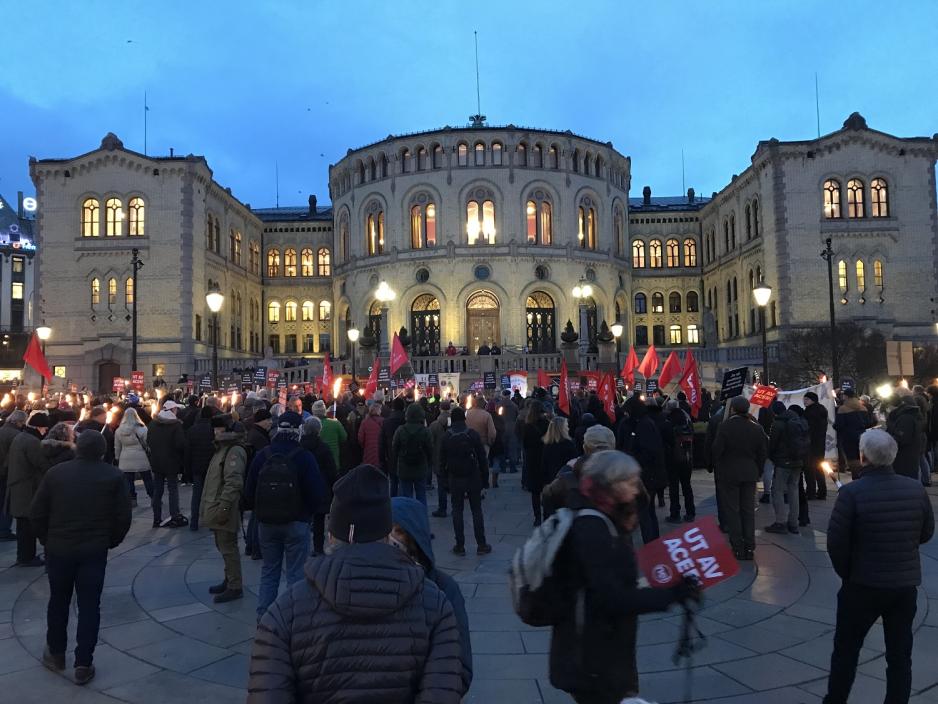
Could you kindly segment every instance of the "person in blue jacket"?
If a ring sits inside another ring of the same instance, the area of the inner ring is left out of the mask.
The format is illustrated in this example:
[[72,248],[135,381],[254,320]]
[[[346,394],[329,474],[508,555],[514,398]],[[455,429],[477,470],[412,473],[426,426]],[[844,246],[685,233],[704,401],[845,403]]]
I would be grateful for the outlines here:
[[407,497],[395,497],[391,499],[393,527],[390,537],[392,542],[402,549],[418,564],[424,569],[427,578],[436,584],[451,603],[460,631],[461,658],[463,666],[466,690],[468,691],[472,678],[472,657],[468,618],[462,593],[456,581],[450,576],[436,568],[434,555],[431,542],[431,534],[426,506],[415,499]]

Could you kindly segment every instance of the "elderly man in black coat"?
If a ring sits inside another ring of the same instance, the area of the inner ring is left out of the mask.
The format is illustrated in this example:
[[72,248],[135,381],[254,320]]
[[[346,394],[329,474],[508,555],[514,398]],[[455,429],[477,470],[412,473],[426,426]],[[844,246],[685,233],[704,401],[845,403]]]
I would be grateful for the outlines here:
[[860,437],[859,450],[863,467],[861,477],[839,491],[828,529],[828,551],[832,564],[843,584],[838,594],[837,618],[827,695],[824,704],[846,704],[855,677],[860,649],[870,628],[881,617],[885,641],[887,669],[886,702],[908,702],[911,689],[912,624],[916,613],[917,588],[921,583],[921,566],[918,546],[929,541],[934,534],[934,514],[928,495],[918,480],[898,475],[892,468],[898,449],[896,441],[882,429],[871,429]]

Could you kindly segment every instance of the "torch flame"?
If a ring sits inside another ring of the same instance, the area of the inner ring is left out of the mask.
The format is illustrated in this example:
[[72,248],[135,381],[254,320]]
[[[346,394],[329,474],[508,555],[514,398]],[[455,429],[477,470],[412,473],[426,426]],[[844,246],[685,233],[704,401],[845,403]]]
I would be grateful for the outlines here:
[[337,399],[338,396],[341,389],[342,382],[341,378],[337,378],[334,382],[332,387],[333,399]]
[[833,474],[833,470],[832,466],[829,461],[825,460],[820,463],[820,467],[828,476]]
[[472,408],[473,402],[472,396],[473,395],[469,394],[466,399],[466,410],[468,410]]

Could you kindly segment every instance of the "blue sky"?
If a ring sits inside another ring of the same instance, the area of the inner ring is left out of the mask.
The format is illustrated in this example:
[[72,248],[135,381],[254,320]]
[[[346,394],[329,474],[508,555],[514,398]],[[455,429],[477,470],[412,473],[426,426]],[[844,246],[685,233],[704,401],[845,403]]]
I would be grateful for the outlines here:
[[0,81],[0,191],[12,201],[17,190],[32,191],[26,159],[75,155],[95,148],[108,130],[117,133],[128,148],[142,151],[144,91],[149,104],[148,152],[206,155],[218,181],[255,207],[275,204],[275,164],[279,164],[280,204],[305,204],[309,192],[327,202],[327,167],[352,148],[398,133],[466,123],[476,107],[472,31],[479,30],[482,109],[492,123],[567,129],[607,142],[632,158],[632,196],[649,184],[657,196],[681,193],[681,149],[685,156],[686,185],[707,196],[745,168],[759,139],[806,139],[816,135],[814,76],[819,73],[821,131],[835,131],[851,111],[860,111],[872,127],[908,137],[937,133],[938,3],[930,1],[824,3],[801,0],[678,2],[513,1],[281,2],[71,2],[7,1],[0,16],[4,28]]

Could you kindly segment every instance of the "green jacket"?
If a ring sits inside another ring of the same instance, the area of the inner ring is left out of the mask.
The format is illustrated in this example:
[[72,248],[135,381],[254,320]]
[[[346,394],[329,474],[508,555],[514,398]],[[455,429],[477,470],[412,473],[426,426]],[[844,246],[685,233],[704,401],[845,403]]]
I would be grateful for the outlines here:
[[199,522],[202,527],[236,533],[240,530],[240,501],[242,496],[247,465],[247,452],[240,443],[244,441],[244,434],[239,432],[224,432],[218,439],[218,447],[209,464],[205,478],[199,513]]
[[433,442],[428,428],[424,425],[425,415],[421,407],[417,404],[413,404],[407,408],[405,416],[405,424],[395,432],[392,443],[392,457],[396,457],[397,463],[397,474],[399,479],[409,481],[428,478],[433,459]]
[[321,440],[326,444],[332,454],[337,468],[341,466],[340,461],[340,446],[347,440],[347,433],[342,423],[337,420],[328,418],[321,418],[322,424],[320,435]]

